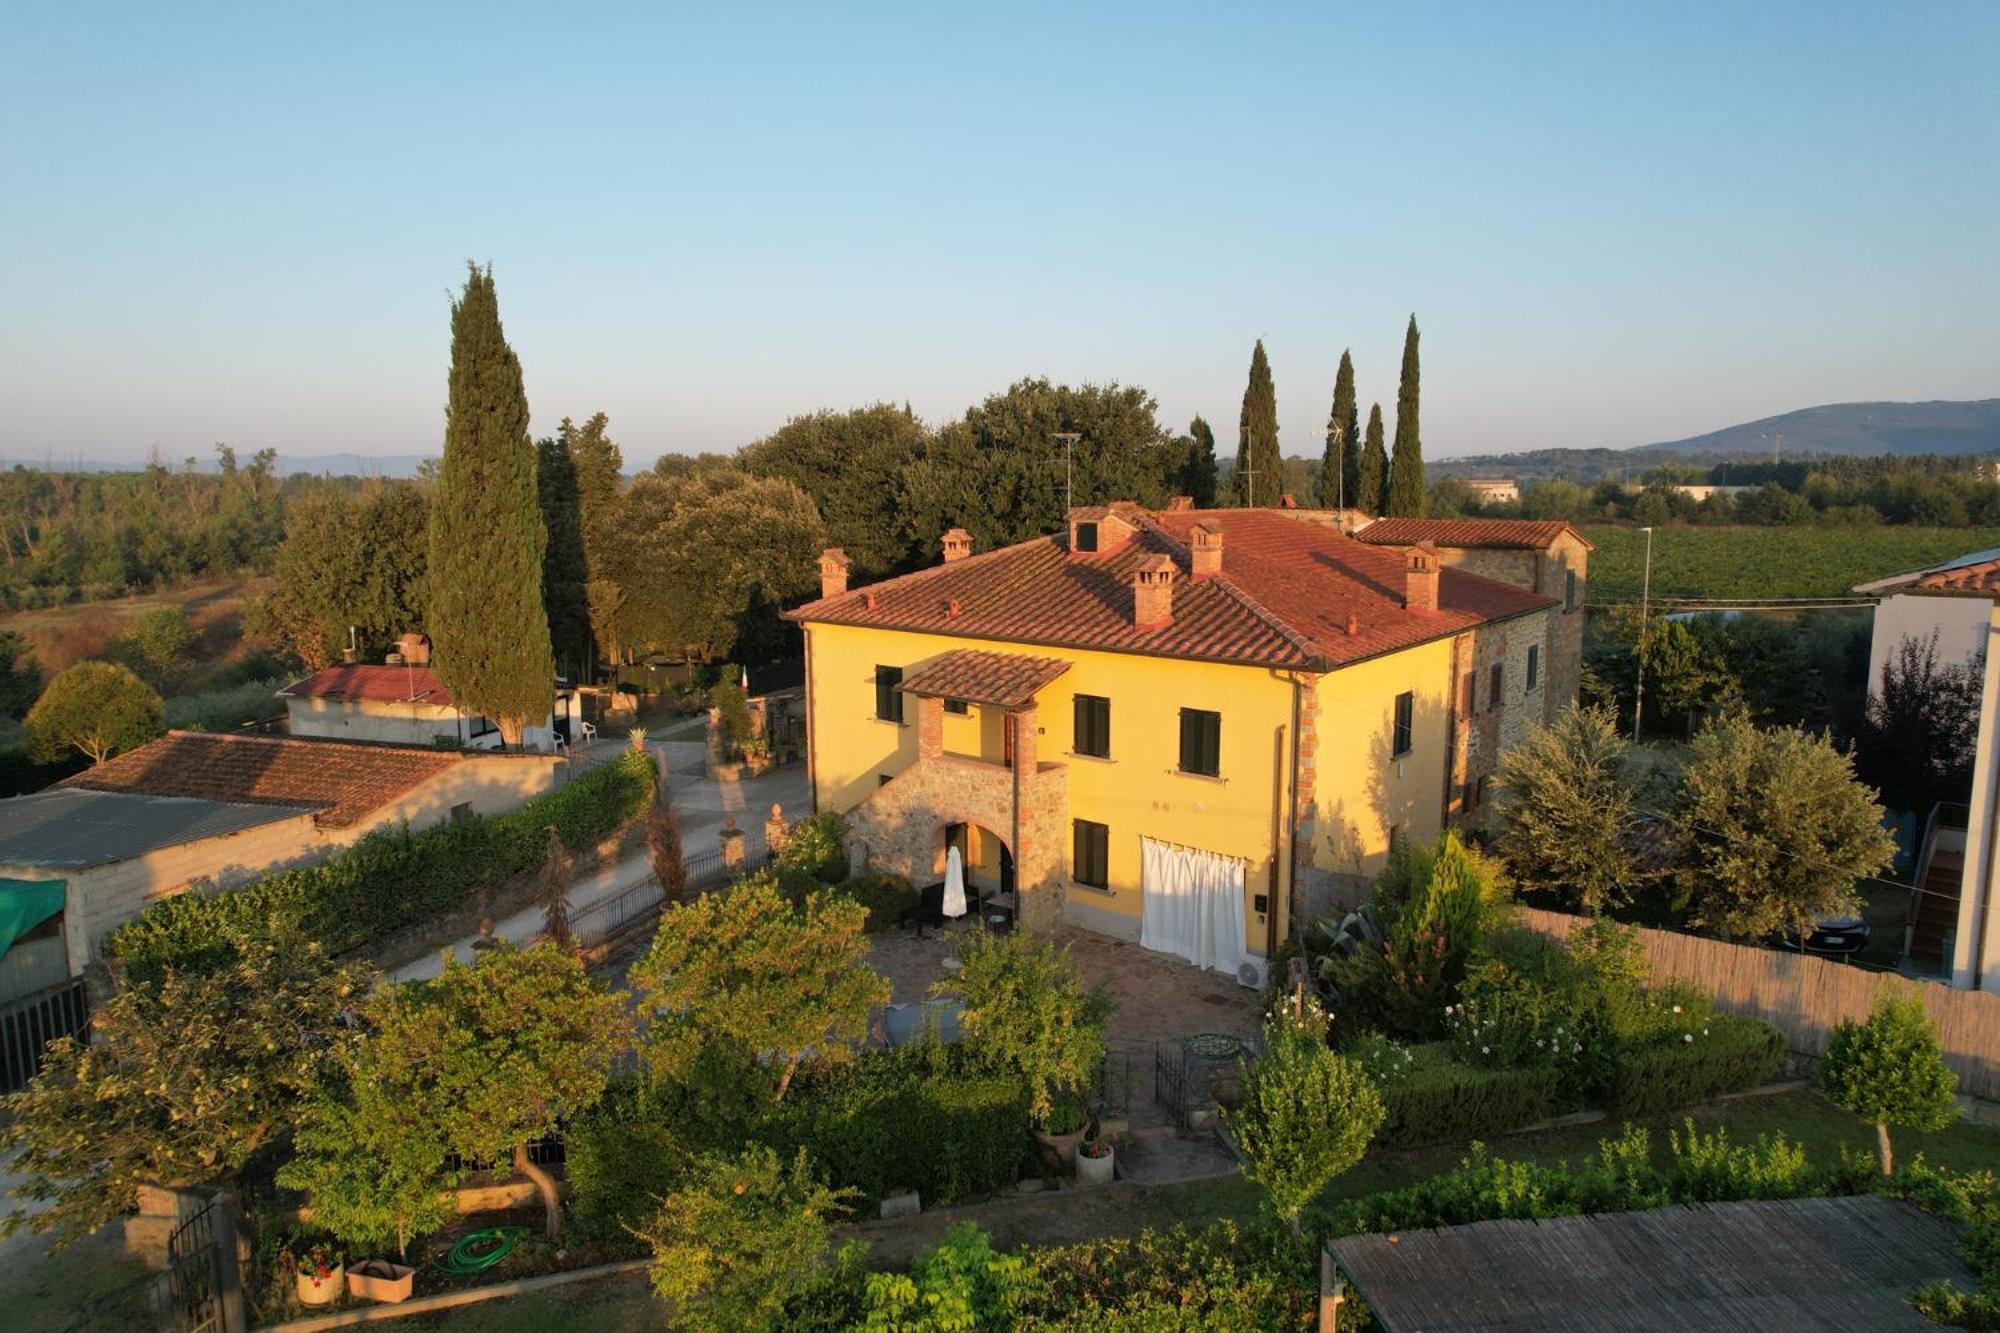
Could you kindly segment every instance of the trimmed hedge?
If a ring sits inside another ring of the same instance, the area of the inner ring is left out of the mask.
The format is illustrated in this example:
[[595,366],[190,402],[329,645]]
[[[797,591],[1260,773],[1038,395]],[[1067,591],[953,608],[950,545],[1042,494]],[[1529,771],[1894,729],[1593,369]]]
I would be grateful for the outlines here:
[[598,1106],[572,1120],[564,1133],[564,1173],[572,1193],[569,1214],[582,1234],[601,1241],[631,1243],[634,1229],[643,1228],[659,1210],[659,1201],[679,1185],[690,1157],[689,1146],[680,1140],[657,1107],[651,1106],[633,1082],[615,1083]]
[[1622,1044],[1614,1051],[1604,1094],[1604,1108],[1613,1116],[1638,1116],[1693,1103],[1765,1083],[1777,1071],[1787,1045],[1782,1031],[1762,1020],[1714,1014],[1703,1030],[1688,1034],[1693,1040],[1667,1039],[1640,1044]]
[[212,969],[229,955],[231,933],[301,935],[333,954],[349,951],[401,926],[454,907],[470,895],[540,865],[546,849],[544,829],[553,823],[567,848],[576,849],[593,844],[648,807],[654,798],[657,775],[649,755],[632,751],[502,815],[436,826],[414,835],[406,826],[372,833],[332,859],[263,876],[237,890],[221,893],[188,892],[157,903],[109,936],[107,948],[141,978],[168,968]]
[[1560,1077],[1555,1069],[1539,1067],[1485,1069],[1450,1060],[1448,1042],[1414,1048],[1417,1062],[1382,1081],[1381,1092],[1387,1114],[1375,1141],[1389,1146],[1402,1147],[1461,1140],[1502,1133],[1548,1117],[1555,1106]]
[[1014,1182],[1029,1140],[1030,1124],[1025,1091],[1013,1080],[922,1068],[921,1060],[895,1051],[866,1054],[849,1074],[781,1105],[752,1134],[785,1157],[804,1147],[831,1185],[856,1188],[873,1201],[900,1187],[918,1190],[926,1207],[998,1192]]

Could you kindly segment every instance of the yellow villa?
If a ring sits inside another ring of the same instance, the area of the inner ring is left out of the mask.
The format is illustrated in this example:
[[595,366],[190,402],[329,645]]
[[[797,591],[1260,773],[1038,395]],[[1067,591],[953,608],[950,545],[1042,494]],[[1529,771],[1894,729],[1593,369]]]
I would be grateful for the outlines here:
[[1588,543],[1564,522],[1382,519],[1354,528],[1351,515],[1301,509],[1149,510],[1125,502],[1070,511],[1065,532],[978,554],[961,528],[943,535],[941,565],[856,588],[839,549],[821,556],[821,598],[789,613],[806,634],[809,773],[816,809],[843,813],[872,866],[932,884],[956,845],[972,879],[1036,929],[1067,921],[1219,968],[1257,975],[1296,913],[1317,914],[1357,898],[1397,837],[1431,838],[1448,822],[1479,818],[1498,751],[1575,697]]

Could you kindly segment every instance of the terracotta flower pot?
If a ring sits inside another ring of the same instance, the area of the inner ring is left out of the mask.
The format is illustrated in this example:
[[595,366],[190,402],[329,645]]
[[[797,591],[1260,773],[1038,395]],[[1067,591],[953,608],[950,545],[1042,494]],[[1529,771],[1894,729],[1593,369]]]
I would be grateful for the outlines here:
[[382,1259],[359,1262],[347,1272],[347,1287],[350,1295],[383,1303],[401,1303],[411,1297],[415,1271],[413,1267]]
[[330,1304],[339,1298],[346,1288],[345,1264],[337,1264],[323,1277],[301,1272],[296,1276],[296,1290],[299,1301],[306,1306],[322,1306]]
[[1089,1128],[1086,1123],[1070,1133],[1053,1135],[1037,1129],[1034,1136],[1042,1146],[1055,1152],[1065,1170],[1075,1171],[1078,1163],[1077,1151]]

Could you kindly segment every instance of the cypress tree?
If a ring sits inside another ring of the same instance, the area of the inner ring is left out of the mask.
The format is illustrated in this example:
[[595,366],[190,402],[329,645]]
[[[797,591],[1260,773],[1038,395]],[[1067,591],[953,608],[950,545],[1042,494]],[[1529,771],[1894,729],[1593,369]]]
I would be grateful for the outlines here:
[[578,496],[578,513],[585,569],[585,605],[592,641],[592,660],[599,654],[618,658],[616,613],[624,598],[612,577],[611,534],[622,492],[622,455],[617,445],[608,436],[608,417],[600,411],[578,429],[565,417],[557,436],[567,442]]
[[1396,516],[1424,516],[1427,508],[1427,495],[1419,429],[1419,331],[1413,314],[1407,327],[1397,405],[1397,423],[1384,512]]
[[1196,415],[1189,426],[1190,450],[1181,480],[1181,491],[1190,496],[1197,507],[1206,509],[1214,504],[1217,492],[1217,463],[1213,430],[1202,416]]
[[1368,514],[1379,515],[1385,513],[1384,496],[1389,464],[1384,442],[1384,428],[1380,404],[1372,404],[1366,431],[1365,443],[1357,463],[1357,478],[1355,494],[1350,504]]
[[1255,345],[1239,422],[1239,448],[1234,486],[1238,505],[1276,506],[1283,484],[1283,461],[1279,451],[1275,391],[1267,356],[1260,339]]
[[583,679],[590,666],[590,635],[584,595],[587,581],[576,474],[567,430],[537,443],[537,493],[547,539],[543,568],[543,594],[552,648],[560,668],[573,679]]
[[519,360],[504,339],[491,270],[474,266],[452,312],[452,351],[445,441],[430,522],[428,621],[434,646],[433,669],[460,709],[493,718],[507,744],[518,743],[525,725],[543,721],[552,704],[554,667],[542,594],[543,567],[547,538],[537,497],[537,456],[528,434],[529,415]]
[[[1356,504],[1357,464],[1361,443],[1353,366],[1350,351],[1344,350],[1339,364],[1328,426],[1328,441],[1319,484],[1319,503],[1324,507]],[[1334,435],[1336,428],[1339,434],[1337,444]]]

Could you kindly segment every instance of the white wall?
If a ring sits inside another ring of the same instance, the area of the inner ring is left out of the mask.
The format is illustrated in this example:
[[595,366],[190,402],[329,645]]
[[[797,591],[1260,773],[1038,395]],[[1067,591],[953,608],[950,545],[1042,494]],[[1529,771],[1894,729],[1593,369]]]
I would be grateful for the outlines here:
[[[466,749],[498,749],[502,738],[497,728],[477,737],[470,736],[471,717],[462,722],[456,710],[439,706],[374,700],[348,701],[314,697],[287,699],[288,730],[293,736],[428,746],[438,737],[457,738],[464,734]],[[551,751],[553,732],[552,719],[545,719],[541,725],[524,727],[522,745],[529,750]]]
[[1868,678],[1869,694],[1879,693],[1884,664],[1893,659],[1904,637],[1926,640],[1935,628],[1938,633],[1939,665],[1959,664],[1985,651],[1989,615],[1994,603],[1982,597],[1924,595],[1904,593],[1882,599],[1875,606]]
[[[2000,989],[2000,882],[2000,792],[2000,652],[1989,651],[1986,656],[1981,714],[1954,949],[1951,961],[1953,986],[1965,989]],[[1988,613],[1987,636],[2000,636],[2000,609],[1979,600]]]

